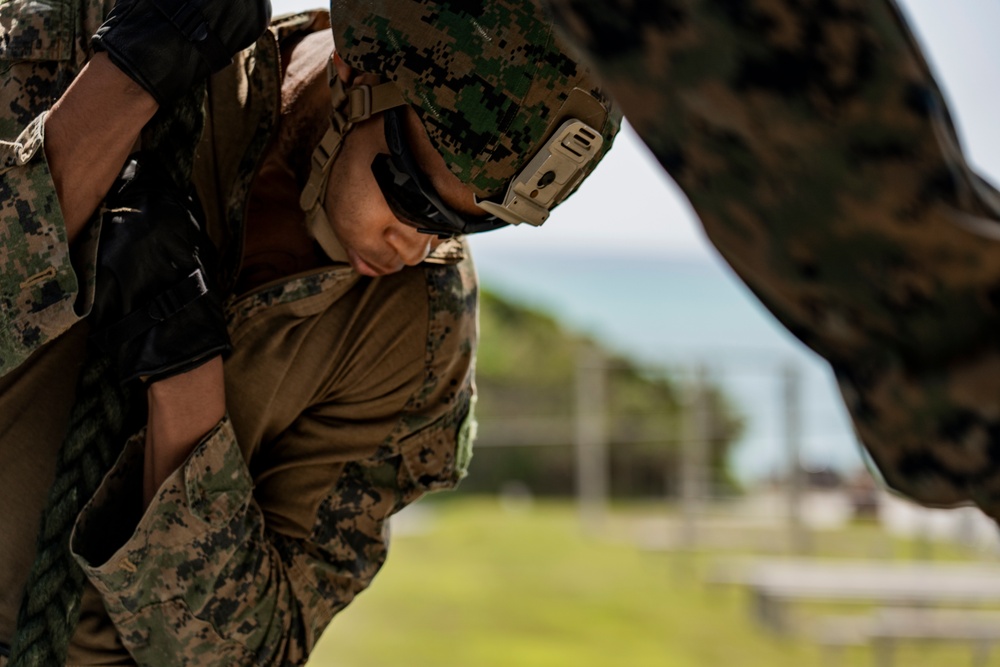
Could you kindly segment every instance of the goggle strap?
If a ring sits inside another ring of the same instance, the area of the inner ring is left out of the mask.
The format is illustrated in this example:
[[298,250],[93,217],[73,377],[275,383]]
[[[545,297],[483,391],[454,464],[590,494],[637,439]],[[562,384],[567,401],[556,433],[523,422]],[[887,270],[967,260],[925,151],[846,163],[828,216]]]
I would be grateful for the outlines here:
[[329,171],[340,148],[344,137],[354,124],[366,120],[375,114],[406,103],[396,86],[387,82],[373,86],[361,84],[346,89],[336,72],[332,57],[328,64],[328,74],[331,93],[331,104],[330,125],[312,153],[310,174],[300,196],[300,208],[308,213],[322,203]]
[[312,237],[328,257],[334,261],[348,263],[349,259],[346,252],[334,233],[325,215],[321,215],[319,206],[307,214],[307,229]]
[[338,152],[344,135],[342,131],[331,124],[314,150],[311,159],[311,171],[300,197],[300,209],[308,212],[321,203],[329,173],[333,160]]

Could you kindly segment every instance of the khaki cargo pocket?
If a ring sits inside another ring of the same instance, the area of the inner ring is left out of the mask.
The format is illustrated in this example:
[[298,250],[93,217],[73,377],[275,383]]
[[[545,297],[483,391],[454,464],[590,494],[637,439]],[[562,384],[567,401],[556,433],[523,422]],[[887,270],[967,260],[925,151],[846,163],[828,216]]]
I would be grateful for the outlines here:
[[72,56],[75,23],[74,10],[77,5],[77,0],[0,0],[0,61],[17,61],[30,60],[61,61],[68,60]]
[[466,412],[458,422],[449,416],[425,428],[401,442],[401,453],[411,479],[418,489],[425,491],[441,490],[454,488],[467,473],[472,451],[472,445],[475,435],[474,396],[470,401]]

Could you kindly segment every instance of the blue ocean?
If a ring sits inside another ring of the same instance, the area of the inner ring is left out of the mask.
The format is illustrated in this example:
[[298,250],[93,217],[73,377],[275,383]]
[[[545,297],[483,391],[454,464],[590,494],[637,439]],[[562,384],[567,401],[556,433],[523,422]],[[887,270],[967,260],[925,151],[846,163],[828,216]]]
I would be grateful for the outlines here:
[[801,462],[808,468],[830,467],[847,473],[863,465],[856,440],[830,372],[824,361],[786,332],[720,260],[711,258],[667,258],[586,251],[516,250],[482,241],[473,246],[482,284],[502,294],[552,313],[571,329],[591,335],[637,362],[689,372],[703,364],[746,420],[745,433],[733,453],[732,470],[744,483],[760,480],[787,470],[788,458],[784,435],[783,372],[790,365],[800,376]]

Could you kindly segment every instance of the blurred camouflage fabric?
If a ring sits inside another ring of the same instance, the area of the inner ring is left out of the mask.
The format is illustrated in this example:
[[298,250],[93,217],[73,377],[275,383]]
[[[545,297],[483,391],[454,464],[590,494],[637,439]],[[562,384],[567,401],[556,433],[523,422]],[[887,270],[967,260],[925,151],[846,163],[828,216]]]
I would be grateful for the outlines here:
[[966,164],[941,92],[897,6],[888,0],[658,0],[551,0],[556,18],[595,61],[630,121],[689,198],[712,242],[758,297],[787,328],[832,364],[858,433],[889,485],[925,504],[946,506],[972,500],[996,519],[1000,511],[1000,344],[997,339],[1000,299],[1000,196]]

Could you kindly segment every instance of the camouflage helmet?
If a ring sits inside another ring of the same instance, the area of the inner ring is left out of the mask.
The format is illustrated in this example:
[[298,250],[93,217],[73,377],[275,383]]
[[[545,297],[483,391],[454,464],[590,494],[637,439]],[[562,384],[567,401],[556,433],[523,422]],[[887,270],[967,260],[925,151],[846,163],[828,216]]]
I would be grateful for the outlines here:
[[331,0],[331,21],[337,53],[355,70],[373,74],[396,85],[405,100],[416,111],[429,136],[451,171],[481,198],[493,198],[504,192],[569,118],[577,118],[598,133],[602,140],[589,163],[581,169],[572,188],[566,189],[563,199],[607,152],[620,125],[621,115],[589,70],[554,32],[550,19],[533,0],[494,0],[487,2],[436,0]]

